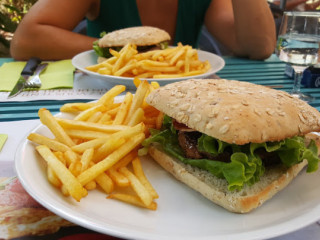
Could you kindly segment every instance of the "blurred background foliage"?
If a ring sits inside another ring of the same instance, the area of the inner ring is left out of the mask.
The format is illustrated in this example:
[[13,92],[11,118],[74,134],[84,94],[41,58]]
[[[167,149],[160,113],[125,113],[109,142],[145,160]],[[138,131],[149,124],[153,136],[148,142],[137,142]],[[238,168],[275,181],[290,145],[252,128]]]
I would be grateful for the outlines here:
[[10,44],[13,34],[21,20],[31,7],[37,0],[0,0],[0,57],[10,57],[9,50]]

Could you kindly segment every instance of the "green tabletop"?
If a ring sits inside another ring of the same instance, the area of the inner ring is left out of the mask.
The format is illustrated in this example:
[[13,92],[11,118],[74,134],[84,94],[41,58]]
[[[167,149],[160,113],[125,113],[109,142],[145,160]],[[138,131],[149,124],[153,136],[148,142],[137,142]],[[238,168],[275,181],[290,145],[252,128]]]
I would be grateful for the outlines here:
[[11,58],[0,58],[0,65],[1,67],[3,63],[9,62],[13,62],[15,60]]
[[[264,61],[260,61],[230,57],[224,57],[226,66],[216,74],[221,78],[250,82],[263,85],[276,86],[278,90],[290,91],[293,86],[293,80],[284,74],[286,64],[282,62],[273,54],[270,58]],[[49,109],[54,114],[59,112],[59,108],[64,104],[68,102],[78,102],[91,101],[87,99],[82,99],[78,100],[56,100],[58,101],[51,100],[39,101],[17,102],[0,102],[0,121],[10,121],[32,119],[37,119],[38,117],[37,113],[38,109],[43,107]],[[317,99],[310,104],[319,110],[320,110],[320,88],[302,88],[302,92],[309,93]],[[4,58],[0,59],[0,66],[5,62],[13,61],[12,59]]]

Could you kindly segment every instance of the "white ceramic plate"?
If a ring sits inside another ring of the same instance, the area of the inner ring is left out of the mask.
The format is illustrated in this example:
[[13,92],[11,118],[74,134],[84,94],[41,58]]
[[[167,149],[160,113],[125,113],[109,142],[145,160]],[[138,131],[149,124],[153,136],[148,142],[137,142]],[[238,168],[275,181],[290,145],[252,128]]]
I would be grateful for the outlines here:
[[[89,50],[81,53],[72,58],[72,63],[76,68],[89,75],[90,77],[99,79],[104,80],[108,83],[114,85],[120,84],[125,85],[129,88],[134,88],[133,78],[125,77],[120,77],[108,75],[104,75],[90,71],[88,71],[85,67],[92,65],[97,64],[97,55],[93,50]],[[208,60],[211,65],[211,69],[207,72],[203,74],[199,75],[178,78],[162,79],[150,79],[150,80],[159,82],[161,86],[165,85],[169,83],[183,80],[191,78],[207,78],[211,76],[223,68],[225,64],[224,60],[219,56],[209,52],[198,50],[198,56],[201,61]]]
[[[42,205],[58,215],[72,222],[95,231],[123,238],[156,240],[179,239],[189,240],[198,239],[202,240],[207,239],[264,239],[281,235],[304,227],[320,219],[320,190],[319,185],[320,171],[312,174],[302,173],[285,189],[259,208],[248,214],[237,214],[231,213],[214,204],[172,177],[148,157],[141,159],[147,176],[159,194],[160,198],[156,200],[159,208],[155,211],[143,209],[114,200],[106,199],[106,194],[98,190],[93,190],[79,202],[74,201],[71,197],[65,197],[47,181],[44,161],[36,152],[33,144],[25,139],[20,145],[15,157],[16,169],[19,178],[26,190]],[[31,131],[51,137],[49,130],[39,122],[39,126]],[[58,114],[63,118],[66,114]]]

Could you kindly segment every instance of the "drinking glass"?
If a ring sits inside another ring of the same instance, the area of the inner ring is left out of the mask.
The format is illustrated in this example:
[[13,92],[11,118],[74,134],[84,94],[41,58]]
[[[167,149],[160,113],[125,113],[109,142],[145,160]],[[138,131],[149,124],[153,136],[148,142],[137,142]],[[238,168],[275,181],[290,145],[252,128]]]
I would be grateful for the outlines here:
[[310,11],[302,11],[296,12],[293,11],[289,12],[284,12],[283,17],[278,36],[276,51],[275,51],[279,59],[291,65],[294,70],[294,85],[290,94],[310,103],[314,99],[312,96],[302,93],[300,89],[303,71],[310,66],[317,64],[320,60],[319,55],[320,31],[320,12]]

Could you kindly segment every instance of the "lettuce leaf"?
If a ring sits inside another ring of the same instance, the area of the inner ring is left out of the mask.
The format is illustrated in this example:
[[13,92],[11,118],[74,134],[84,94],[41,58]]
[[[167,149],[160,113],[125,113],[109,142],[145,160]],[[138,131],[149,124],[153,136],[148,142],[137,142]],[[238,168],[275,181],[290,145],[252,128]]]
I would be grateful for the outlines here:
[[204,134],[198,140],[198,150],[202,152],[207,152],[215,156],[226,151],[231,152],[230,162],[224,162],[207,159],[192,159],[186,158],[178,142],[177,131],[173,128],[171,117],[165,116],[161,131],[152,131],[150,137],[144,141],[142,145],[146,148],[152,143],[156,142],[162,145],[164,151],[168,154],[185,163],[208,171],[216,177],[226,179],[228,183],[228,188],[230,191],[241,190],[244,185],[252,185],[259,181],[265,170],[262,160],[256,152],[256,149],[263,148],[268,152],[273,152],[278,155],[284,165],[290,167],[306,159],[308,162],[307,172],[313,172],[317,170],[319,161],[317,145],[312,140],[309,145],[305,146],[304,138],[298,136],[290,138],[277,142],[253,143],[242,145],[229,144]]

